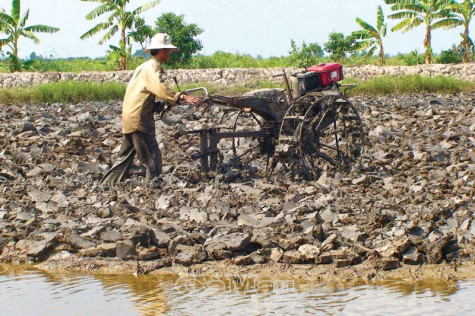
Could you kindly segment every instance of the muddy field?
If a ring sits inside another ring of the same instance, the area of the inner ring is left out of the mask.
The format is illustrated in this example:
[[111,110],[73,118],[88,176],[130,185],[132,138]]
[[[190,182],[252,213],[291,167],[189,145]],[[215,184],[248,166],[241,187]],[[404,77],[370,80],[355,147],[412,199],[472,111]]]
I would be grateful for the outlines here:
[[269,264],[307,264],[335,268],[370,265],[382,270],[396,269],[405,265],[473,263],[475,242],[474,202],[475,184],[475,93],[453,95],[390,96],[353,99],[364,121],[369,143],[358,169],[346,175],[323,167],[320,178],[310,181],[279,169],[269,176],[264,175],[263,159],[242,167],[227,162],[231,144],[224,141],[220,144],[225,163],[216,174],[204,175],[199,170],[199,163],[189,157],[200,150],[198,138],[190,136],[173,138],[175,131],[230,124],[233,114],[229,113],[220,124],[222,109],[213,106],[208,113],[179,106],[162,120],[157,121],[157,135],[164,159],[164,173],[160,187],[151,187],[143,182],[144,170],[137,166],[127,182],[114,188],[100,188],[99,179],[115,160],[120,142],[120,102],[40,105],[0,105],[0,262],[68,262],[70,268],[82,265],[90,270],[109,264],[137,267],[137,259],[147,271],[174,265],[190,266],[215,261],[236,265]]

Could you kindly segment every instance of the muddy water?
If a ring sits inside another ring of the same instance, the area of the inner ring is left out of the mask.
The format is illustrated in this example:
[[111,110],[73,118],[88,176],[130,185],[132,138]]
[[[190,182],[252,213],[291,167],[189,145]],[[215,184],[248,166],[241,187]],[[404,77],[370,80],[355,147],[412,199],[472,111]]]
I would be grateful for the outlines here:
[[389,314],[408,315],[421,314],[444,315],[450,314],[467,315],[475,313],[475,282],[429,281],[409,284],[400,280],[391,280],[375,283],[359,282],[339,284],[323,284],[309,281],[246,279],[235,276],[218,278],[190,277],[181,277],[177,275],[152,275],[142,276],[107,274],[48,273],[26,267],[0,265],[0,315],[47,315],[60,313],[64,315],[104,314],[119,315],[151,315],[156,314],[177,315],[213,315],[230,314],[245,315],[290,314],[294,315],[311,314]]

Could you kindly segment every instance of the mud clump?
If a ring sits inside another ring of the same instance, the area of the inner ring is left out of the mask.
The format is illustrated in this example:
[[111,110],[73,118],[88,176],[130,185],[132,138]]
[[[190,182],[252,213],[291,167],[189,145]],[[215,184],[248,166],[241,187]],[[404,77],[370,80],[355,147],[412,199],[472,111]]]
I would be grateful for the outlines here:
[[[380,97],[359,97],[354,100],[364,121],[368,144],[359,166],[349,174],[338,173],[322,163],[320,178],[311,181],[278,169],[268,177],[264,175],[264,159],[246,163],[229,159],[232,148],[230,139],[220,142],[222,161],[217,173],[203,174],[199,168],[199,160],[192,160],[189,156],[199,151],[199,140],[195,134],[174,138],[174,132],[216,126],[231,128],[233,114],[214,106],[207,113],[178,106],[166,118],[157,122],[157,136],[164,159],[164,172],[158,187],[143,182],[144,169],[134,165],[130,179],[114,188],[101,188],[98,181],[114,161],[121,142],[120,102],[97,102],[73,104],[0,105],[0,262],[36,262],[76,257],[131,261],[154,261],[156,268],[177,264],[186,266],[211,261],[223,261],[241,265],[272,263],[331,265],[342,268],[371,261],[382,270],[392,270],[404,265],[450,262],[473,262],[475,239],[474,211],[475,207],[475,93],[452,95],[403,95]],[[242,127],[257,128],[252,123],[241,121]]]

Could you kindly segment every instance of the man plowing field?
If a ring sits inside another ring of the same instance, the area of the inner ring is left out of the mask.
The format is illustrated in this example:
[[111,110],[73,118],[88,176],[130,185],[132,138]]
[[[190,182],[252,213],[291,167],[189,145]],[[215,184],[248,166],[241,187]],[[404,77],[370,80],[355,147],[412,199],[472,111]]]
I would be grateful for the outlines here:
[[171,44],[170,38],[167,34],[159,33],[154,36],[145,51],[151,54],[151,59],[137,67],[127,87],[122,108],[122,126],[123,138],[119,155],[116,162],[100,181],[103,186],[110,186],[125,179],[133,163],[136,153],[141,163],[146,167],[147,180],[154,182],[162,171],[162,162],[161,153],[155,135],[155,125],[154,116],[155,98],[162,100],[170,106],[183,102],[196,107],[203,103],[199,98],[179,92],[174,92],[165,85],[163,78],[164,71],[162,64],[168,61],[172,51],[178,51],[177,47]]

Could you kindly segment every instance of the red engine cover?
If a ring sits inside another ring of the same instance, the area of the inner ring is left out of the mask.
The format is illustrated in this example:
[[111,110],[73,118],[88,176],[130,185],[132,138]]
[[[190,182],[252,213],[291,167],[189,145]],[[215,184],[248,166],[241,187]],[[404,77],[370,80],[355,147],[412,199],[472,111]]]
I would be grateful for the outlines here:
[[342,66],[338,63],[325,63],[323,64],[315,65],[308,68],[307,67],[307,71],[311,71],[316,72],[320,74],[321,81],[323,86],[327,86],[335,82],[340,81],[344,79]]

